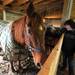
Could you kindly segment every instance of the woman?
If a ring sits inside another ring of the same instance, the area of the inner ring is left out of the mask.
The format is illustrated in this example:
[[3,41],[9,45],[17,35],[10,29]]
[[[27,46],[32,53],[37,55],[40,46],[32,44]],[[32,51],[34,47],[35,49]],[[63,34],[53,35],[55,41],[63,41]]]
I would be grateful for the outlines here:
[[[68,66],[69,71],[69,75],[75,75],[74,73],[75,69],[74,71],[75,66],[73,66],[75,63],[72,62],[75,61],[75,60],[72,60],[75,58],[73,58],[75,51],[75,24],[73,20],[71,19],[66,21],[65,20],[64,27],[66,30],[64,36],[63,45],[62,46],[63,60],[63,65],[62,70],[63,70]],[[68,64],[67,65],[67,63],[68,63]]]

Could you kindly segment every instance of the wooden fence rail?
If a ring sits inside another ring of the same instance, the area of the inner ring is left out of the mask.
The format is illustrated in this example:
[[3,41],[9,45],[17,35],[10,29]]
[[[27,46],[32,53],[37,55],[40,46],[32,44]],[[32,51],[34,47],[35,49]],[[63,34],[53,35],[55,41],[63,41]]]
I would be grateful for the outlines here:
[[62,43],[63,42],[64,34],[60,37],[60,38],[58,42],[54,48],[51,53],[48,57],[46,61],[37,75],[56,75],[57,71],[58,64],[60,56]]

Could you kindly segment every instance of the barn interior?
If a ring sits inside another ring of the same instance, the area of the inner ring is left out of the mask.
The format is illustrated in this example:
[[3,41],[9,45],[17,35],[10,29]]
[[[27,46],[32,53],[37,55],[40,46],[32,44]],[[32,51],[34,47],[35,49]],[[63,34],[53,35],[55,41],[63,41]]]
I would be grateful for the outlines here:
[[[31,1],[32,1],[33,4],[36,12],[40,14],[42,17],[43,25],[45,29],[44,30],[45,33],[46,28],[49,26],[59,27],[63,25],[64,21],[70,19],[70,18],[74,20],[75,20],[75,0],[29,0]],[[28,1],[28,0],[0,0],[0,22],[11,22],[16,20],[22,17],[22,15],[23,17],[26,11],[25,10],[26,5]],[[61,61],[61,62],[63,61],[59,59],[63,57],[60,57],[61,51],[61,47],[63,40],[64,35],[62,35],[56,43],[52,51],[42,66],[41,70],[39,71],[37,75],[60,75],[60,74],[61,73],[61,75],[64,73],[62,73],[58,71],[58,69],[58,65],[62,63],[58,62]],[[10,72],[9,74],[8,73],[4,73],[9,71],[6,69],[10,67],[8,62],[6,61],[3,62],[2,57],[1,58],[2,54],[1,52],[0,55],[0,60],[2,60],[0,63],[0,69],[3,69],[0,72],[4,72],[3,73],[0,73],[2,75],[2,74],[5,75],[14,75],[15,74],[11,74],[11,69]],[[67,70],[64,75],[68,75],[68,74]],[[42,28],[39,29],[42,30]],[[57,70],[58,72],[57,74]]]

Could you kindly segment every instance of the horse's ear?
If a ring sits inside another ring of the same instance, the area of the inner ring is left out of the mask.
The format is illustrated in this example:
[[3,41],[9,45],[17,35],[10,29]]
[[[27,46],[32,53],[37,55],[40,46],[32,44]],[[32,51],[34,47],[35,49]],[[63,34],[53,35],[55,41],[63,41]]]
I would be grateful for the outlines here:
[[30,1],[26,9],[26,13],[29,17],[33,17],[32,16],[35,11],[34,5],[33,5],[32,1]]

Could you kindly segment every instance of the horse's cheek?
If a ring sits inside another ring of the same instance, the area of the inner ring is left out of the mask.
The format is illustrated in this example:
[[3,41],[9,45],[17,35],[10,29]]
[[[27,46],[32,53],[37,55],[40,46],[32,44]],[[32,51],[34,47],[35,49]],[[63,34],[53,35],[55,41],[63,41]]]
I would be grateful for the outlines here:
[[32,53],[35,64],[40,63],[42,58],[42,53],[38,52],[34,52]]

